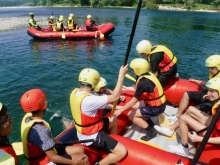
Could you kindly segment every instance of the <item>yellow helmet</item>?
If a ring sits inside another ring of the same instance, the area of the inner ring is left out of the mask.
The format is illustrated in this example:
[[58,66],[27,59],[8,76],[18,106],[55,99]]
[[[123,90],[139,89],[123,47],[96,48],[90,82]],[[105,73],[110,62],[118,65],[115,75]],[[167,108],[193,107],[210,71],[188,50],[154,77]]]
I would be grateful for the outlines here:
[[32,12],[30,12],[29,15],[32,16],[35,14]]
[[63,18],[61,16],[59,19],[59,22],[63,22]]
[[206,67],[217,67],[218,70],[220,70],[220,55],[212,55],[206,59],[205,64]]
[[86,68],[82,70],[79,75],[79,82],[91,85],[92,86],[92,90],[93,89],[96,87],[100,80],[100,73],[99,75],[98,71],[95,70],[90,68]]
[[64,18],[64,16],[62,15],[60,15],[60,18]]
[[71,21],[72,19],[71,15],[70,17],[69,15],[68,20]]
[[91,15],[87,15],[87,19],[91,19],[93,17]]
[[104,38],[104,34],[100,34],[100,38]]
[[95,88],[95,90],[94,88],[95,92],[99,92],[100,88],[101,88],[107,85],[107,82],[104,78],[100,77],[100,80],[98,84]]
[[70,13],[69,16],[70,17],[74,17],[74,14]]
[[54,16],[50,16],[50,19],[54,19]]
[[206,84],[206,87],[213,89],[218,91],[218,92],[220,96],[220,78],[214,78],[210,79]]
[[133,70],[137,76],[139,76],[149,71],[149,65],[147,61],[145,59],[141,58],[135,58],[137,59],[133,59],[130,64],[130,68],[133,69]]
[[150,53],[152,48],[152,44],[147,40],[143,40],[141,41],[137,44],[136,49],[139,55],[140,54],[144,53],[149,54]]

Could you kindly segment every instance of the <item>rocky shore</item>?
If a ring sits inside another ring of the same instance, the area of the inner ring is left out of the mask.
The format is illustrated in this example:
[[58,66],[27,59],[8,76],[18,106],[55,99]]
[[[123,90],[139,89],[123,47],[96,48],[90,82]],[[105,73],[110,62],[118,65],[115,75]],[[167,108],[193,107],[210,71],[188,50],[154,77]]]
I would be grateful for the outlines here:
[[[29,27],[28,21],[29,17],[0,17],[0,22],[2,23],[0,27],[0,32],[7,31],[20,28],[25,28]],[[40,26],[47,26],[48,21],[48,17],[38,17],[37,19],[36,17],[37,24]]]

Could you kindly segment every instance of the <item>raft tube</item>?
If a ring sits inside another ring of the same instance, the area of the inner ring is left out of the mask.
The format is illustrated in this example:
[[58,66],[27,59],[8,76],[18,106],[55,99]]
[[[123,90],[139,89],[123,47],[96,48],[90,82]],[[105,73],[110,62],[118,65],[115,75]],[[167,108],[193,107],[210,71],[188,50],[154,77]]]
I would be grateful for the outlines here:
[[107,36],[114,31],[114,25],[111,23],[105,23],[101,25],[99,25],[99,29],[96,31],[87,31],[85,26],[80,27],[78,31],[55,31],[55,32],[47,28],[41,28],[41,30],[36,30],[36,29],[31,27],[27,29],[27,34],[32,37],[36,39],[59,39],[63,38],[64,35],[65,37],[65,39],[69,39],[90,38],[96,38],[100,36],[100,34],[104,34],[104,36]]

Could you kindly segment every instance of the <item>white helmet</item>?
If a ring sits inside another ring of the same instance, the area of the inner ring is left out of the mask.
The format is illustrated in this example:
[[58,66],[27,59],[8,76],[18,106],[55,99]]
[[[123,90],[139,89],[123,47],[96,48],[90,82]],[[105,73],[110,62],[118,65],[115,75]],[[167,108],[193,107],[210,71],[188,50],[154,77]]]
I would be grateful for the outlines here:
[[145,53],[145,54],[149,54],[150,53],[152,48],[152,44],[147,40],[143,40],[141,41],[137,44],[136,49],[139,55],[140,54]]

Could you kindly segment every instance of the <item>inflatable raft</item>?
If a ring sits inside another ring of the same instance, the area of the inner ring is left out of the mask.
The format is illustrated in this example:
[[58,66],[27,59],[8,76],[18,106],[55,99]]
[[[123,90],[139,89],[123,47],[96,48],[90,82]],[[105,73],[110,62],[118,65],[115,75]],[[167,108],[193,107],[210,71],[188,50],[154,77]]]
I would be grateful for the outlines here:
[[[195,153],[197,148],[197,144],[190,144],[190,154],[189,158],[185,158],[174,154],[168,149],[168,144],[176,145],[180,143],[180,136],[176,133],[171,137],[167,137],[163,135],[158,133],[157,137],[154,138],[149,141],[143,141],[139,139],[146,134],[145,130],[135,125],[130,122],[127,116],[128,110],[122,113],[118,118],[118,135],[111,134],[111,136],[123,144],[127,147],[128,153],[126,157],[116,164],[125,165],[141,164],[152,165],[173,165],[180,160],[186,165],[190,165]],[[182,94],[188,90],[197,91],[201,89],[200,87],[186,80],[180,79],[172,83],[169,88],[166,89],[166,96],[173,96],[176,104],[181,101],[176,99],[182,97],[178,96],[179,91],[176,89],[181,89]],[[207,144],[204,149],[198,163],[199,164],[208,165],[206,164],[215,165],[219,165],[220,159],[220,147],[208,144]],[[177,113],[177,108],[176,108],[167,104],[165,112],[157,117],[153,117],[152,120],[154,123],[163,126],[170,125],[167,115],[171,115]],[[89,158],[90,164],[93,164],[101,158],[106,156],[106,153],[102,152],[95,148],[85,146],[85,151]],[[77,142],[77,138],[76,131],[74,125],[72,126],[59,135],[56,139],[64,142],[76,140]],[[125,101],[120,103],[123,107],[133,96],[134,91],[123,91],[121,95],[125,95]],[[105,116],[110,114],[109,109],[106,115]]]
[[105,38],[107,36],[114,31],[114,25],[111,23],[105,23],[98,26],[99,27],[97,31],[87,31],[85,26],[80,27],[77,31],[53,31],[47,28],[41,28],[41,30],[36,30],[36,29],[31,27],[27,29],[27,34],[32,37],[36,39],[59,39],[63,38],[68,39],[91,38],[95,38],[100,36],[100,34],[104,34]]

